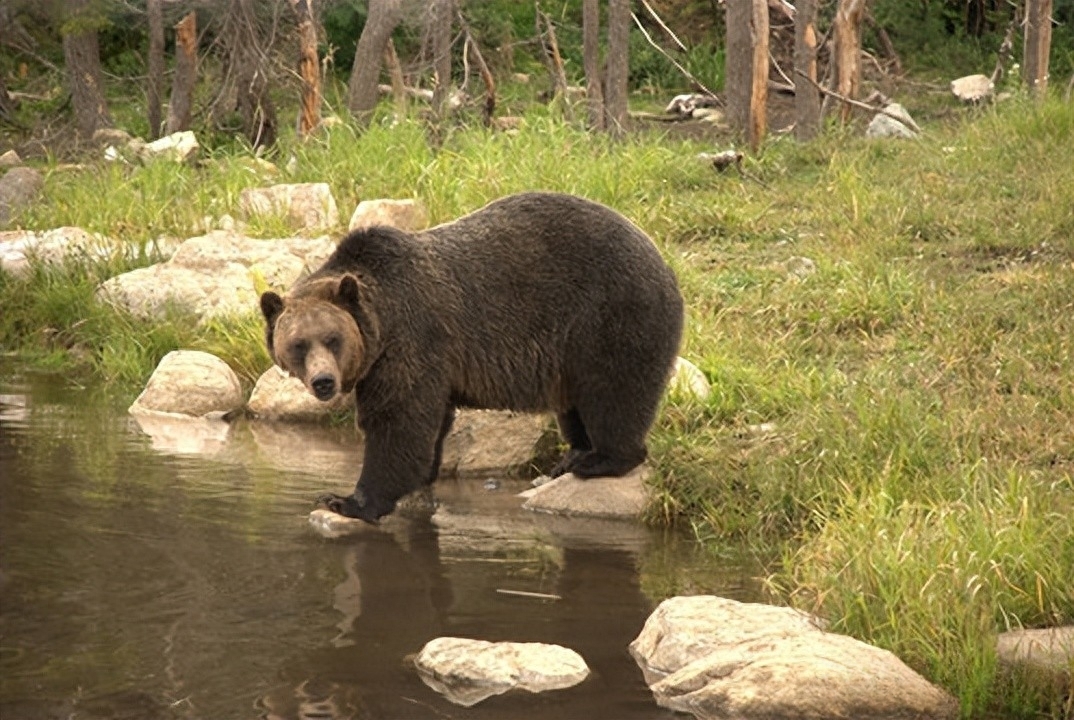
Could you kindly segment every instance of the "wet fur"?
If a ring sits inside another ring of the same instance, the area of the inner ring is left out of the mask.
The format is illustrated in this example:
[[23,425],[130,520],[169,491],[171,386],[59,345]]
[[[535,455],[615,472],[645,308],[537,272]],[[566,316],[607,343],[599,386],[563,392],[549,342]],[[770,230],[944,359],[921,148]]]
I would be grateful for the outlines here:
[[[311,373],[291,353],[296,346],[323,353],[327,338],[336,332],[344,339],[331,354],[338,391],[356,390],[358,420],[367,444],[361,476],[353,496],[330,496],[326,502],[335,512],[372,521],[390,512],[400,497],[437,477],[442,445],[457,406],[555,413],[570,449],[555,471],[585,476],[626,474],[646,458],[645,438],[654,418],[681,339],[684,308],[675,277],[649,239],[622,216],[605,207],[569,195],[530,193],[505,198],[456,221],[414,235],[383,226],[350,233],[318,271],[297,285],[285,299],[271,292],[262,297],[267,340],[275,361],[311,386]],[[353,323],[333,313],[343,308]]]

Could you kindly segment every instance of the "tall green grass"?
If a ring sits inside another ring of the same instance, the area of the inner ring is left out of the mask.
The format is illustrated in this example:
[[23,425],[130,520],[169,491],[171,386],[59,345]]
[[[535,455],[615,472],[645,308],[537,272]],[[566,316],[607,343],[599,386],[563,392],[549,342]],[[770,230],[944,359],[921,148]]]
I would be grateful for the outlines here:
[[[110,273],[152,261],[152,239],[195,235],[224,214],[233,214],[242,188],[279,182],[328,182],[345,218],[359,200],[377,197],[415,197],[428,207],[433,223],[449,220],[508,193],[537,188],[576,193],[616,207],[649,232],[679,275],[689,311],[683,352],[714,384],[708,400],[669,399],[652,434],[653,522],[686,523],[708,544],[747,541],[782,559],[767,569],[773,596],[826,616],[836,629],[891,649],[960,698],[965,717],[1062,717],[1064,700],[998,674],[993,648],[996,633],[1007,628],[1074,622],[1074,303],[1074,108],[1053,101],[1040,106],[1016,101],[975,111],[948,126],[931,126],[918,142],[870,141],[836,128],[807,146],[777,137],[747,163],[751,177],[717,173],[694,157],[722,143],[643,132],[618,143],[591,135],[543,109],[530,110],[517,135],[459,126],[440,128],[434,137],[423,122],[380,113],[364,132],[344,124],[304,143],[285,138],[273,172],[254,165],[243,148],[219,148],[196,167],[93,165],[79,172],[48,166],[45,201],[18,219],[30,228],[77,224],[140,247],[133,262],[36,270],[25,279],[0,275],[0,345],[43,364],[73,366],[124,382],[132,395],[162,354],[181,345],[218,351],[248,380],[267,366],[257,315],[201,326],[178,314],[149,324],[96,302],[95,285]],[[286,231],[281,218],[252,222],[251,232],[270,238]]]

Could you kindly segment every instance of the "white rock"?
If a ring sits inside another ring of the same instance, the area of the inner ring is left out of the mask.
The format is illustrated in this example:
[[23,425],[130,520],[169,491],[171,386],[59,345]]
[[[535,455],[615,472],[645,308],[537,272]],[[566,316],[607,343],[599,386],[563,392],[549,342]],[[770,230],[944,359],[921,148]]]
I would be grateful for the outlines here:
[[527,690],[534,693],[571,687],[583,681],[590,674],[586,663],[576,652],[560,646],[537,643],[490,642],[460,638],[446,637],[435,639],[426,644],[414,661],[420,676],[426,684],[456,704],[469,707],[489,697],[515,689]]
[[645,482],[651,470],[643,464],[624,477],[600,477],[581,479],[569,473],[520,494],[526,499],[522,508],[533,511],[581,517],[631,519],[639,517],[647,505],[649,497]]
[[161,138],[157,140],[138,147],[138,151],[143,160],[153,160],[158,159],[169,160],[180,163],[189,161],[194,158],[200,146],[192,131],[181,131]]
[[892,103],[885,107],[886,111],[901,119],[897,119],[888,114],[879,113],[873,117],[866,131],[866,136],[875,138],[888,137],[895,137],[912,139],[917,137],[917,132],[912,129],[916,124],[904,107],[896,103]]
[[377,526],[359,519],[346,517],[326,509],[319,508],[310,513],[308,519],[312,530],[319,535],[326,538],[333,539],[366,533],[378,533],[382,532]]
[[93,234],[77,227],[63,227],[41,232],[27,231],[12,231],[0,233],[0,265],[5,270],[14,274],[23,274],[32,263],[59,264],[69,261],[102,261],[119,256],[130,257],[134,251],[130,246],[120,244],[98,234]]
[[213,231],[206,235],[184,241],[168,261],[122,274],[106,280],[96,291],[100,297],[142,317],[161,317],[171,305],[204,319],[229,315],[246,315],[257,312],[259,286],[290,287],[303,273],[318,268],[336,247],[328,238],[296,238],[269,240],[254,239],[224,231]]
[[1016,630],[1001,633],[997,639],[997,654],[1000,666],[1009,669],[1019,668],[1028,669],[1041,678],[1052,678],[1057,684],[1070,686],[1074,669],[1074,625],[1060,627]]
[[275,364],[259,377],[251,394],[247,407],[256,417],[272,420],[303,421],[314,421],[324,419],[334,413],[354,409],[354,394],[338,395],[329,402],[322,402],[312,395],[298,378],[290,376],[277,366]]
[[445,439],[441,469],[441,476],[513,475],[528,467],[542,448],[544,441],[551,435],[548,416],[504,411],[470,410],[458,410],[450,433]]
[[0,168],[10,168],[22,164],[22,160],[18,154],[13,148],[0,155]]
[[890,653],[845,636],[824,632],[821,620],[790,608],[744,603],[712,596],[674,597],[660,604],[630,647],[659,705],[706,719],[735,717],[740,720],[783,718],[955,718],[958,712],[957,701],[916,674]]
[[426,228],[428,221],[427,213],[422,205],[411,199],[403,200],[379,199],[363,201],[359,203],[350,219],[348,229],[352,231],[379,225],[384,225],[407,231],[418,231]]
[[952,93],[961,100],[968,102],[977,102],[992,95],[994,88],[992,80],[987,76],[979,74],[959,78],[952,81],[950,85]]
[[144,410],[180,414],[198,417],[213,413],[226,413],[241,407],[243,403],[241,383],[233,370],[222,360],[208,353],[188,350],[171,351],[162,359],[153,373],[146,387],[128,410],[133,414]]
[[335,200],[327,183],[276,184],[266,188],[248,188],[242,191],[239,198],[239,209],[247,216],[274,214],[286,217],[293,227],[304,229],[331,229],[339,224],[339,213]]
[[783,264],[784,270],[791,276],[800,279],[804,279],[814,274],[817,270],[816,263],[810,258],[798,256],[794,256],[787,259]]
[[679,356],[674,366],[668,386],[668,392],[674,397],[693,399],[704,403],[711,396],[711,385],[702,371],[689,361]]

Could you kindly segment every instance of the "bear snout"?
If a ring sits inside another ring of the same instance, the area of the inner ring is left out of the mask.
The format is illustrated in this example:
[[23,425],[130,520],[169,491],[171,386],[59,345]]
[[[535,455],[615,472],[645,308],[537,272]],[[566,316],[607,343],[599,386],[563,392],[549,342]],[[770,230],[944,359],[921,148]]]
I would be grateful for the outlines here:
[[336,393],[337,386],[335,377],[327,372],[317,374],[311,381],[310,385],[313,393],[318,400],[325,402],[331,399]]

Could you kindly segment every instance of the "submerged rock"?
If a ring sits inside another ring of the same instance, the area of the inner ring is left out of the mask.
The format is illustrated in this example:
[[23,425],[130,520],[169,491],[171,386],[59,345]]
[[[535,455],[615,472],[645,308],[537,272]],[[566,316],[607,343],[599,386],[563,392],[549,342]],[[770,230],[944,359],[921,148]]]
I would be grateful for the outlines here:
[[640,516],[648,502],[648,492],[644,483],[651,470],[642,464],[626,476],[620,477],[593,478],[581,479],[569,473],[524,492],[522,496],[526,499],[522,507],[528,510],[564,515],[599,518],[633,519]]
[[414,660],[422,681],[455,704],[470,707],[489,697],[517,689],[535,693],[571,687],[583,681],[590,674],[586,663],[576,652],[560,646],[538,643],[491,642],[444,636],[428,642]]
[[852,718],[888,719],[917,718],[955,718],[959,705],[950,695],[925,680],[889,652],[848,637],[823,631],[819,620],[789,608],[744,603],[711,596],[677,597],[661,603],[630,647],[659,705],[705,719]]
[[211,413],[227,413],[243,406],[242,388],[237,375],[224,361],[209,353],[189,350],[180,350],[168,353],[160,362],[150,378],[145,389],[129,408],[129,412],[136,413],[143,411],[170,413],[198,417],[206,416]]

